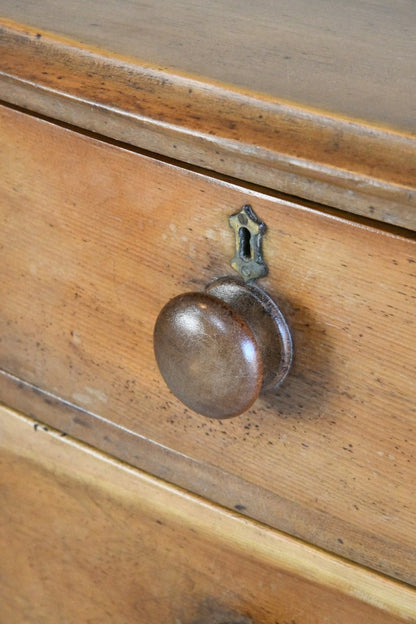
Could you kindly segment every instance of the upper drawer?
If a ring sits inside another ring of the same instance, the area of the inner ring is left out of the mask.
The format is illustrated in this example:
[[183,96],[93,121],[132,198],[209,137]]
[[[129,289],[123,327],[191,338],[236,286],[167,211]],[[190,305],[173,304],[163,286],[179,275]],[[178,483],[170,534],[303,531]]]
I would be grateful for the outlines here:
[[[409,582],[416,583],[416,503],[413,492],[415,442],[414,437],[415,321],[415,241],[186,170],[4,108],[1,113],[1,252],[2,284],[1,336],[2,400],[127,461],[268,524]],[[293,370],[280,391],[259,400],[248,414],[226,421],[213,421],[192,413],[173,397],[158,374],[152,347],[153,326],[160,310],[171,297],[189,290],[200,290],[216,277],[229,274],[234,241],[227,217],[248,202],[268,225],[264,248],[270,274],[263,281],[264,289],[282,301],[292,328],[296,351]]]

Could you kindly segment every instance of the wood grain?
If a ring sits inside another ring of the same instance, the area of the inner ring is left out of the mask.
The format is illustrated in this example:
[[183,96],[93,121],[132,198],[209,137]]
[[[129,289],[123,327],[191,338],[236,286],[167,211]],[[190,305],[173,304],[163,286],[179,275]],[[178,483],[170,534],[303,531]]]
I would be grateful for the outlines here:
[[[394,73],[388,69],[378,33],[369,45],[374,57],[364,79],[360,72],[364,68],[344,59],[355,75],[356,91],[346,84],[334,88],[332,73],[327,72],[316,54],[294,56],[309,60],[299,76],[299,85],[315,85],[329,102],[317,109],[315,100],[305,92],[301,105],[286,100],[279,81],[275,90],[265,84],[261,94],[253,90],[252,76],[267,76],[267,71],[259,71],[255,54],[247,64],[239,47],[236,55],[247,77],[244,88],[217,81],[210,74],[188,73],[186,64],[175,70],[151,62],[148,57],[138,58],[136,49],[122,44],[127,28],[120,27],[106,44],[106,28],[86,26],[91,39],[75,28],[70,39],[40,30],[40,24],[57,25],[46,16],[57,15],[45,1],[24,4],[24,15],[33,25],[29,27],[10,22],[6,17],[17,13],[8,2],[4,9],[5,18],[0,22],[0,83],[2,100],[50,117],[159,154],[285,193],[302,197],[323,204],[411,229],[416,229],[416,203],[415,180],[416,158],[413,101],[413,38],[404,38],[402,29],[396,40],[406,46],[405,60]],[[330,101],[335,96],[341,100],[362,103],[365,108],[360,112],[347,108],[348,114]],[[72,15],[73,24],[92,24],[88,19],[83,20],[83,11],[90,10],[96,5],[90,0]],[[107,3],[98,13],[110,23],[106,10],[120,12],[120,4]],[[355,50],[330,37],[336,46],[328,51],[330,58],[337,51]],[[227,57],[220,42],[213,39],[213,50],[222,59]],[[403,107],[410,121],[395,119],[390,115]],[[263,40],[261,27],[254,31],[253,45],[261,46]],[[323,66],[327,88],[321,88],[317,77]],[[136,4],[124,3],[132,10],[131,25],[141,15],[134,12]],[[290,36],[298,37],[305,29],[298,22]],[[284,66],[268,54],[274,72]],[[150,36],[163,49],[164,37]],[[345,67],[335,68],[344,79],[348,74]],[[395,9],[395,14],[405,21],[408,14]],[[374,84],[370,78],[377,75],[377,66],[381,73]],[[363,91],[367,86],[372,94],[366,97]],[[196,51],[201,48],[198,38],[194,43]],[[381,110],[374,116],[376,102]],[[95,39],[91,31],[103,34]],[[392,61],[396,66],[398,58],[391,56]],[[104,46],[99,49],[90,42]],[[222,64],[212,62],[211,68]],[[389,80],[383,74],[387,68]]]
[[2,558],[0,564],[2,618],[10,624],[25,622],[55,623],[57,619],[67,622],[134,622],[146,624],[161,621],[174,624],[209,624],[227,621],[262,624],[293,622],[297,624],[340,623],[396,624],[416,621],[415,590],[341,560],[204,501],[116,461],[16,413],[0,407],[0,480],[2,495],[0,510]]
[[[94,445],[224,505],[341,555],[415,584],[416,550],[414,482],[415,424],[415,241],[226,183],[116,147],[4,108],[1,114],[1,301],[1,368],[16,378],[4,376],[3,402],[26,401],[28,411],[39,409],[35,393],[41,388],[47,422]],[[273,296],[280,299],[292,326],[296,350],[295,368],[279,393],[265,397],[248,414],[227,422],[214,422],[191,413],[172,397],[158,374],[152,351],[152,330],[159,311],[168,300],[181,292],[200,290],[214,278],[231,273],[229,262],[233,255],[233,236],[227,217],[249,201],[268,227],[264,248],[270,274],[262,283]]]
[[257,0],[256,4],[213,0],[209,3],[197,0],[190,3],[185,0],[153,0],[150,4],[128,0],[74,0],[64,6],[56,0],[1,0],[2,16],[39,29],[50,31],[118,55],[143,61],[153,66],[202,77],[208,83],[216,81],[273,96],[305,106],[414,133],[416,112],[414,76],[416,72],[416,47],[412,28],[415,18],[415,9],[412,0],[402,0],[393,4],[388,0],[352,0],[348,3],[317,0],[312,4],[307,0],[280,0],[277,4],[266,0]]

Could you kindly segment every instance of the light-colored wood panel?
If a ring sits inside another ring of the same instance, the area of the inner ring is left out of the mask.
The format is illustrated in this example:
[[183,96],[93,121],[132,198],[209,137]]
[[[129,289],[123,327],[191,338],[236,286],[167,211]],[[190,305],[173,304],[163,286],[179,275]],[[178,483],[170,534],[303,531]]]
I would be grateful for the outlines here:
[[1,10],[4,17],[57,33],[110,52],[141,60],[155,66],[179,71],[259,92],[345,116],[415,132],[416,98],[414,79],[416,72],[416,46],[413,34],[416,17],[415,7],[411,0],[403,0],[393,3],[388,0],[350,0],[347,5],[344,1],[315,0],[313,4],[306,0],[257,0],[255,4],[217,0],[212,1],[157,0],[147,3],[124,0],[75,0],[63,6],[56,0],[1,0]]
[[0,510],[2,558],[0,564],[2,619],[10,624],[25,622],[132,622],[211,623],[225,620],[261,624],[288,622],[306,624],[343,622],[385,624],[416,621],[416,603],[414,590],[329,555],[206,502],[118,462],[11,411],[0,407],[0,477],[2,500]]
[[[113,53],[3,20],[1,24],[0,51],[0,85],[3,100],[42,114],[160,154],[286,193],[411,229],[416,229],[416,195],[415,191],[416,139],[411,131],[404,132],[311,108],[308,102],[302,107],[272,96],[234,88],[196,76],[164,70],[133,58],[120,57]],[[401,102],[413,102],[390,83],[389,90]],[[377,101],[384,102],[377,90]],[[357,101],[363,101],[362,94],[356,96]]]
[[[86,410],[66,420],[65,429],[120,456],[139,466],[152,464],[152,470],[203,495],[327,549],[413,583],[416,557],[414,479],[415,445],[414,427],[415,341],[415,241],[228,184],[92,139],[6,109],[2,110],[2,257],[1,369]],[[247,415],[225,422],[213,422],[191,413],[172,397],[157,373],[152,350],[152,331],[157,314],[168,299],[184,291],[199,289],[218,276],[230,273],[229,260],[233,255],[233,235],[227,217],[248,201],[269,227],[264,246],[270,273],[263,286],[281,300],[293,328],[296,350],[294,370],[278,394],[262,398]],[[60,424],[60,417],[52,410],[49,423]],[[103,419],[116,422],[111,432]],[[138,435],[141,446],[134,452]],[[158,455],[149,457],[156,446]]]

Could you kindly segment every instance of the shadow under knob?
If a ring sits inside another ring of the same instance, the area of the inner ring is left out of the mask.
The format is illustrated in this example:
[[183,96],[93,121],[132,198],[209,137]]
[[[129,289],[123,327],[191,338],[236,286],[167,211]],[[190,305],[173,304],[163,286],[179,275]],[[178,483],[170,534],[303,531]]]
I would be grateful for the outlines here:
[[288,372],[292,357],[292,343],[287,325],[279,308],[267,294],[256,286],[249,285],[232,278],[222,278],[207,287],[206,292],[193,292],[177,296],[166,304],[159,314],[154,331],[154,347],[157,364],[164,379],[173,394],[192,410],[206,416],[221,419],[238,415],[248,410],[263,390],[279,385]]

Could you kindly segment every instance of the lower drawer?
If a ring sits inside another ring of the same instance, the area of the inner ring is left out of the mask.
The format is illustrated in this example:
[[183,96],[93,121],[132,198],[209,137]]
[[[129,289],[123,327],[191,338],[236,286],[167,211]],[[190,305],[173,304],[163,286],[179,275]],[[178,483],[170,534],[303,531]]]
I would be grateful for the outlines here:
[[[416,242],[408,237],[346,220],[328,213],[197,173],[3,107],[0,111],[1,224],[0,237],[1,303],[0,400],[127,462],[189,490],[306,541],[416,585],[416,500],[414,493],[416,442],[415,430]],[[295,365],[281,389],[258,400],[247,414],[227,421],[213,421],[187,410],[169,391],[158,373],[152,349],[152,332],[158,312],[171,297],[190,290],[200,290],[215,278],[232,273],[229,262],[234,253],[234,238],[227,217],[248,202],[268,225],[263,247],[270,274],[262,282],[266,290],[283,302],[295,339]]]
[[109,622],[147,624],[154,622],[177,624],[308,624],[327,623],[388,624],[416,621],[416,593],[398,583],[329,555],[184,492],[97,452],[10,410],[0,408],[0,481],[1,501],[0,510],[1,584],[0,605],[1,619],[8,624],[35,623]]

